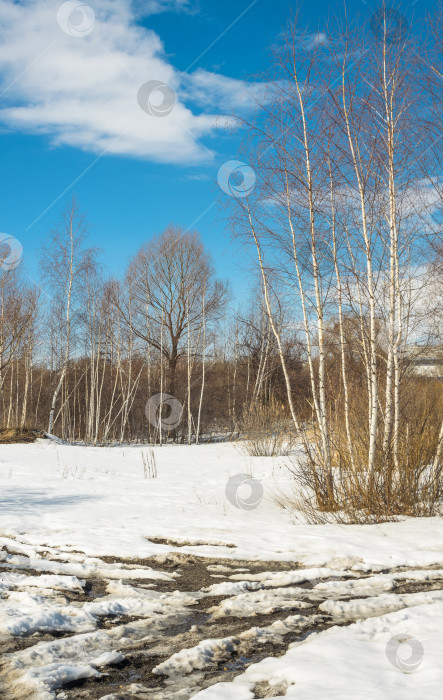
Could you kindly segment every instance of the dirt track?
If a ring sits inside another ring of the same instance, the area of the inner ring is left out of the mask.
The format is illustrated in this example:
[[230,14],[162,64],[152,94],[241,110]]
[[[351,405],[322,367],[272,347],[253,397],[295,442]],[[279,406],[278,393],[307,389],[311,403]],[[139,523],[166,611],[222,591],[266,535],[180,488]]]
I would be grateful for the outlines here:
[[[296,563],[238,561],[206,558],[175,553],[143,560],[126,560],[107,558],[101,560],[105,566],[154,570],[168,576],[169,580],[152,580],[144,578],[131,578],[125,582],[132,596],[160,595],[159,605],[154,614],[129,615],[124,612],[98,616],[95,632],[84,635],[56,629],[0,638],[2,664],[0,673],[1,697],[5,700],[30,700],[34,695],[21,683],[12,663],[21,650],[59,648],[65,663],[79,663],[79,658],[93,657],[110,650],[123,654],[117,662],[99,669],[99,675],[66,683],[56,691],[58,697],[67,700],[94,700],[106,696],[107,700],[134,698],[160,700],[192,698],[199,690],[221,681],[230,681],[248,666],[268,656],[278,656],[284,653],[290,644],[333,625],[347,625],[353,620],[334,617],[320,610],[319,606],[327,600],[351,600],[352,596],[335,595],[314,588],[320,578],[297,583],[296,594],[290,592],[291,585],[262,584],[256,594],[260,597],[268,592],[276,597],[276,602],[263,612],[259,605],[255,614],[232,615],[220,613],[224,602],[232,599],[233,593],[213,595],[206,588],[225,581],[230,584],[239,578],[250,582],[252,591],[245,590],[246,597],[253,596],[254,578],[266,572],[270,577],[278,572],[304,573]],[[115,579],[92,575],[85,578],[85,584],[80,591],[43,591],[56,604],[77,613],[85,604],[107,600],[109,585],[115,585]],[[25,577],[10,591],[26,591],[26,576],[41,575],[46,565],[48,569],[62,562],[81,562],[82,554],[60,550],[45,551],[38,571],[0,564],[0,577],[8,571]],[[170,675],[157,668],[173,655],[196,646],[206,640],[223,640],[215,649],[204,652],[201,667],[177,669]],[[395,584],[395,594],[443,589],[443,579],[414,582],[406,579]],[[284,694],[284,688],[272,690],[261,683],[255,690],[256,698],[273,697],[269,693]],[[343,572],[340,581],[355,580],[355,574]],[[67,654],[66,645],[72,643],[72,660]],[[182,603],[172,608],[178,596],[185,596]],[[357,577],[361,581],[370,576],[369,572]],[[14,555],[13,546],[8,553]]]

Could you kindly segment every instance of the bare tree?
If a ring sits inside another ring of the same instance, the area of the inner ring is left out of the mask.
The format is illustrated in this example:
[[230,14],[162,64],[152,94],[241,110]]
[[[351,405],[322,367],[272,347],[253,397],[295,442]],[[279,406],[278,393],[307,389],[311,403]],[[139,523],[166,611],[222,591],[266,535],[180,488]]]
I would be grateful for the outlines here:
[[21,279],[18,268],[10,270],[0,270],[0,385],[2,385],[5,370],[14,358],[21,343],[35,320],[39,295],[36,289],[27,287]]
[[79,319],[79,312],[84,302],[83,294],[86,277],[94,270],[96,263],[96,250],[84,247],[86,232],[85,220],[79,212],[75,198],[65,212],[62,225],[52,230],[47,242],[42,248],[41,263],[45,281],[52,292],[52,311],[59,318],[58,329],[59,333],[56,363],[58,376],[52,397],[48,422],[48,433],[52,433],[54,426],[54,416],[57,400],[66,376],[74,339],[72,334]]
[[131,262],[126,277],[126,283],[132,306],[131,317],[122,305],[121,310],[127,323],[138,337],[161,354],[166,361],[168,370],[167,391],[174,396],[177,365],[180,357],[185,356],[188,350],[186,338],[201,329],[204,321],[208,325],[219,317],[227,299],[227,289],[225,284],[215,278],[214,268],[209,256],[205,251],[197,233],[191,233],[171,226],[149,243],[143,246]]

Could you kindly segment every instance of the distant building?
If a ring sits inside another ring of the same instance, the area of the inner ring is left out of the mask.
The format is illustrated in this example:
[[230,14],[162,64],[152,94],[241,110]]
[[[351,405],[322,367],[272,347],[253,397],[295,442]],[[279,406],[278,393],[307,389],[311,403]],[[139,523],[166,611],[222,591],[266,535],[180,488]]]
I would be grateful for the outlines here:
[[408,371],[416,376],[433,377],[443,379],[443,346],[423,346],[415,345],[406,347],[403,354],[403,358],[408,368]]

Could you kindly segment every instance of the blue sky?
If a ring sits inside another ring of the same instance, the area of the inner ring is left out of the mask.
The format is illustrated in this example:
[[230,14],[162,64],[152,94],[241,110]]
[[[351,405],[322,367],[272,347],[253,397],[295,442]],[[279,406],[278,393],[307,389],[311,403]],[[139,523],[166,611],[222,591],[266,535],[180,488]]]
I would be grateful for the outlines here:
[[[245,293],[249,280],[239,245],[231,240],[221,206],[224,195],[217,185],[217,170],[226,161],[238,157],[239,137],[221,126],[219,115],[248,110],[261,75],[270,61],[270,49],[289,18],[291,5],[287,0],[225,0],[221,2],[214,0],[87,0],[69,0],[69,4],[52,0],[0,1],[0,144],[4,173],[0,197],[0,231],[17,237],[23,245],[25,266],[35,278],[39,247],[50,228],[60,220],[62,211],[74,192],[88,221],[90,243],[103,249],[102,262],[111,275],[122,275],[129,257],[147,240],[171,223],[197,229],[214,258],[219,276],[229,278],[238,302]],[[150,79],[169,84],[177,96],[171,113],[161,118],[143,113],[136,101],[137,88]],[[339,11],[342,5],[317,0],[302,7],[303,20],[309,32],[323,31],[327,14]],[[378,3],[355,0],[348,4],[348,12],[371,13]],[[402,3],[401,10],[407,17],[433,5],[427,3]],[[84,23],[79,36],[79,17]]]

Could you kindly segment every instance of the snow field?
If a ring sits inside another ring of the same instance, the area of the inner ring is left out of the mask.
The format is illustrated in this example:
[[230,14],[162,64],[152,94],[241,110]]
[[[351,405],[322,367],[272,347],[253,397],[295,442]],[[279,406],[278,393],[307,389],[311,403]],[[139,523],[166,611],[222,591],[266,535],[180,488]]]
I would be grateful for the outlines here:
[[[119,677],[125,697],[146,700],[181,700],[192,697],[216,700],[268,697],[340,700],[376,697],[385,700],[440,697],[443,669],[441,654],[443,621],[443,527],[440,519],[409,519],[377,526],[314,526],[292,523],[289,514],[275,506],[273,493],[289,484],[284,458],[245,458],[239,445],[223,444],[155,448],[159,479],[144,479],[140,447],[95,448],[43,443],[0,446],[0,473],[8,474],[0,492],[0,646],[3,651],[0,690],[22,700],[84,700],[92,689],[103,688],[102,700],[116,700],[112,678]],[[225,496],[227,478],[251,470],[264,487],[264,500],[251,512],[234,507]],[[84,686],[74,684],[84,678]]]

